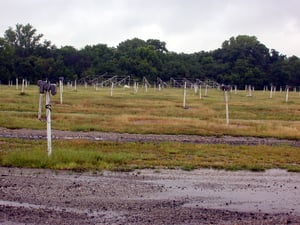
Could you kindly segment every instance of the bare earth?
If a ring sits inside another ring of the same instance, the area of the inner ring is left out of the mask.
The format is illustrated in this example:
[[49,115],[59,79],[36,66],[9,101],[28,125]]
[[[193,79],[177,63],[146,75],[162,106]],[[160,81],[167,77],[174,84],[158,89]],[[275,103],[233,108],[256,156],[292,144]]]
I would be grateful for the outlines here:
[[[63,139],[67,140],[72,139],[81,139],[97,141],[106,141],[129,142],[160,142],[164,141],[193,143],[206,144],[219,144],[242,145],[276,145],[285,144],[293,146],[300,146],[300,140],[292,140],[282,139],[268,138],[246,137],[218,136],[210,136],[184,135],[166,135],[144,134],[112,133],[114,132],[76,132],[68,131],[52,130],[52,139]],[[38,139],[46,139],[46,130],[13,129],[9,129],[0,127],[0,137],[11,138]]]
[[[68,171],[58,171],[34,169],[4,168],[0,166],[0,224],[6,225],[43,224],[59,225],[66,224],[179,224],[300,224],[300,174],[287,172],[283,170],[269,170],[265,172],[251,172],[243,171],[237,172],[203,169],[189,172],[178,170],[139,170],[132,172],[77,173]],[[54,138],[69,139],[74,139],[78,138],[98,141],[102,140],[117,141],[174,141],[204,143],[247,144],[251,145],[264,144],[268,145],[285,144],[300,146],[298,141],[245,137],[241,138],[231,137],[211,137],[164,135],[150,135],[91,132],[87,133],[62,131],[53,131]],[[12,130],[0,127],[0,137],[25,138],[36,139],[45,138],[45,131],[40,131],[21,129]]]
[[73,172],[30,169],[0,168],[1,177],[0,188],[0,224],[10,225],[15,224],[120,224],[275,224],[300,224],[300,175],[296,173],[291,173],[281,170],[272,170],[257,173],[251,172],[232,172],[203,169],[189,172],[176,170],[140,170],[128,173],[124,172],[82,173],[78,174]]

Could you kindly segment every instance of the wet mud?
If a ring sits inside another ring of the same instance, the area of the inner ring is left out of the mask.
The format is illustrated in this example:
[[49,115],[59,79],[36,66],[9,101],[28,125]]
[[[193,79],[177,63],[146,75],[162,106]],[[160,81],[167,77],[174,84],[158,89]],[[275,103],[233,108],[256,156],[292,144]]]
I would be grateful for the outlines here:
[[9,168],[0,167],[0,224],[10,225],[37,224],[162,224],[276,224],[300,224],[300,174],[287,172],[283,170],[270,170],[263,172],[249,172],[245,171],[233,172],[205,169],[191,171],[171,170],[138,170],[131,172],[95,172],[77,173],[69,171],[58,171],[38,169],[31,169]]

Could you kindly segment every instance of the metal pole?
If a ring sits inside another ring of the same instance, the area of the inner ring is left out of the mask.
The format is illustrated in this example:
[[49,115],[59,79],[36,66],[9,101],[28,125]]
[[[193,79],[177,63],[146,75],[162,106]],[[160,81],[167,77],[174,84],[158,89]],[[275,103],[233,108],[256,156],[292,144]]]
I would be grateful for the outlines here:
[[229,125],[229,114],[228,99],[228,92],[226,89],[224,92],[225,101],[226,109],[226,124]]
[[52,153],[52,144],[51,127],[51,113],[50,96],[50,91],[46,91],[46,109],[47,125],[47,139],[48,153],[48,157],[50,157]]
[[63,102],[63,81],[61,80],[59,81],[60,91],[60,104],[64,103]]
[[113,96],[114,83],[112,81],[111,85],[110,96]]
[[200,83],[199,90],[199,98],[202,99],[202,88]]
[[21,93],[24,94],[25,80],[23,78],[22,81]]
[[287,85],[286,89],[285,102],[287,103],[288,102],[289,94],[289,87]]
[[184,82],[184,86],[183,99],[183,107],[185,110],[186,106],[186,82]]

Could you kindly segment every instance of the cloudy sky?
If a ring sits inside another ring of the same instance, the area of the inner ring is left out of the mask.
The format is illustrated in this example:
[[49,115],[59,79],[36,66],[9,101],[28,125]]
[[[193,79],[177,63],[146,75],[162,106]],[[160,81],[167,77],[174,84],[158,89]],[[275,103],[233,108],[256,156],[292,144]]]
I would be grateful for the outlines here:
[[223,42],[231,37],[242,34],[256,36],[260,42],[270,49],[275,49],[282,54],[289,56],[295,55],[300,57],[300,0],[0,0],[1,5],[0,12],[0,34],[3,38],[5,30],[10,26],[14,28],[17,23],[24,24],[30,23],[40,33],[44,34],[44,38],[50,41],[58,47],[66,45],[71,45],[79,49],[87,45],[106,44],[110,47],[116,47],[120,42],[137,37],[144,40],[151,39],[158,39],[166,42],[168,51],[189,53],[214,50],[220,47]]

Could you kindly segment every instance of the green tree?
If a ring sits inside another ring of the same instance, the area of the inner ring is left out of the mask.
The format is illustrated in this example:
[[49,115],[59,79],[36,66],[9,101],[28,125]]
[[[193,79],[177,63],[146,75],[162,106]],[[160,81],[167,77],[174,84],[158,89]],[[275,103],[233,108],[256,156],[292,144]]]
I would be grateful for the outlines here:
[[3,82],[7,83],[12,77],[13,71],[13,62],[14,50],[8,43],[6,39],[2,38],[0,38],[0,81]]

